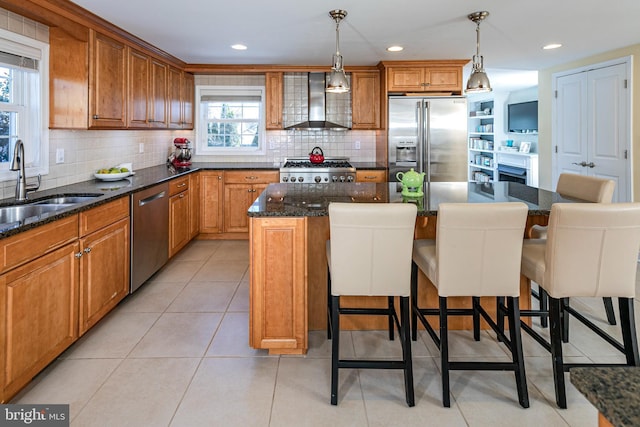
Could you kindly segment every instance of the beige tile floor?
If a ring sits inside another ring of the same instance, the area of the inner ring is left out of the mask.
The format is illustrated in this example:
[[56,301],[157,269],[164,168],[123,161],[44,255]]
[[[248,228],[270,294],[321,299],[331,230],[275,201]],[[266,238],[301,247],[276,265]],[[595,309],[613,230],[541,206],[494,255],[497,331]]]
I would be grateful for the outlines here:
[[[248,346],[248,243],[244,241],[194,241],[134,295],[128,297],[112,312],[39,375],[12,403],[69,403],[72,426],[355,426],[597,426],[597,411],[568,383],[568,410],[559,410],[555,406],[550,356],[525,334],[526,365],[531,408],[524,410],[517,403],[513,374],[498,372],[451,372],[452,407],[442,408],[437,350],[426,334],[413,344],[416,407],[408,408],[404,401],[401,371],[342,370],[340,375],[339,406],[329,405],[330,345],[322,331],[311,332],[309,353],[305,356],[272,356]],[[565,346],[565,354],[573,361],[615,361],[623,359],[575,321],[571,325],[571,343]],[[399,355],[398,341],[388,342],[383,332],[341,332],[343,356],[367,354],[372,357],[386,357]],[[450,353],[458,359],[469,355],[486,360],[507,359],[506,352],[489,333],[484,332],[481,342],[474,342],[468,332],[453,332]],[[603,324],[604,313],[601,300],[576,300],[572,302]]]

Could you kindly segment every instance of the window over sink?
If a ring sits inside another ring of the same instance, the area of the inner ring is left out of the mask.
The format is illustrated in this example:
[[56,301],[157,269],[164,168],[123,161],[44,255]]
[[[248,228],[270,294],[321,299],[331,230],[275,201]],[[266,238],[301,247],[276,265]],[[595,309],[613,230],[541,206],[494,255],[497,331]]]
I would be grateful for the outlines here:
[[4,30],[0,30],[0,181],[15,179],[15,172],[10,170],[14,147],[18,139],[24,142],[26,172],[28,177],[48,173],[48,67],[49,46],[45,43]]
[[254,86],[196,86],[196,155],[254,155],[264,153],[265,126],[264,107],[264,98],[265,88]]

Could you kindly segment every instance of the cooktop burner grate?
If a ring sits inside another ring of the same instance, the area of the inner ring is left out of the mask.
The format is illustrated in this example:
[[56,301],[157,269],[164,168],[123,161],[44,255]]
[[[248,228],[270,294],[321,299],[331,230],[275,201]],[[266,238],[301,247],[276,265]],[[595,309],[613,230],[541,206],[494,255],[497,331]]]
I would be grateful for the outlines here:
[[351,164],[347,161],[343,160],[326,160],[321,163],[312,163],[309,161],[287,160],[283,167],[286,168],[352,168]]

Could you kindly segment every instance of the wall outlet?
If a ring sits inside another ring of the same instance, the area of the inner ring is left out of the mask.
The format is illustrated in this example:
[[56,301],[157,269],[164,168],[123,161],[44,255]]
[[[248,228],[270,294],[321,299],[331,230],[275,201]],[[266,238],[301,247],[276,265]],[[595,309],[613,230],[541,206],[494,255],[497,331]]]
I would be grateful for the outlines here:
[[62,148],[57,148],[56,151],[56,164],[59,164],[64,163],[64,149]]
[[139,152],[140,154],[144,153],[144,143],[139,143]]
[[360,143],[360,142],[358,139],[356,142],[355,140],[354,147],[357,151],[358,150],[361,148]]

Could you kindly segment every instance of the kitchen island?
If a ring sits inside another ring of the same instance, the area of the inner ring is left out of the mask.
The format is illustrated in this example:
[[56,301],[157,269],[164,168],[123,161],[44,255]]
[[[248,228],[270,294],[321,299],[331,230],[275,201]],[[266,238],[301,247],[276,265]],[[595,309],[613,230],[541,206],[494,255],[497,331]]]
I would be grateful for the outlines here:
[[[306,354],[308,330],[326,329],[327,271],[325,243],[329,236],[328,205],[332,202],[363,203],[416,203],[418,207],[415,238],[435,238],[438,204],[445,202],[489,203],[517,201],[524,202],[529,208],[527,229],[536,224],[546,225],[552,203],[567,201],[555,193],[513,182],[481,183],[453,182],[442,182],[425,185],[424,196],[417,198],[403,198],[399,183],[276,184],[270,184],[249,209],[250,223],[250,321],[249,339],[251,347],[266,349],[273,354]],[[346,329],[386,329],[386,319],[363,316],[345,316],[340,325]],[[437,306],[437,292],[422,273],[418,284],[426,290],[421,293],[421,306]],[[530,282],[521,277],[521,306],[524,310],[530,306]],[[350,301],[383,307],[386,299],[374,297],[351,297]],[[453,318],[450,328],[470,329],[470,319]],[[451,303],[470,308],[471,298],[458,298]],[[343,303],[349,306],[349,297]]]

